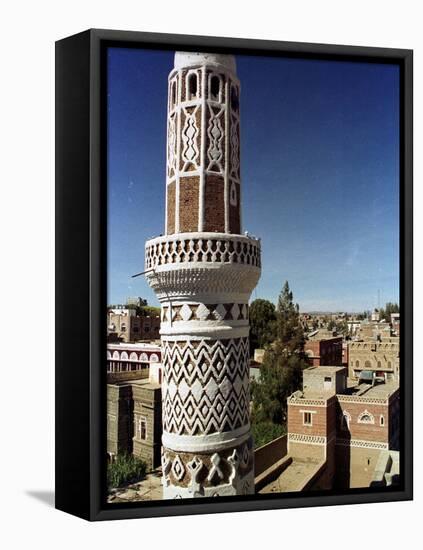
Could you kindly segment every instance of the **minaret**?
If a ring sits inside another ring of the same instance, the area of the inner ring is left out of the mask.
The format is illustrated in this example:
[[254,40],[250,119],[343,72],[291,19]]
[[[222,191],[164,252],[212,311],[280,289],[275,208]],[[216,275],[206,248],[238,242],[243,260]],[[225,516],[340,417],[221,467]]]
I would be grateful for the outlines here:
[[249,343],[248,300],[260,276],[260,241],[241,234],[240,183],[239,85],[234,56],[216,54],[176,52],[175,65],[169,76],[167,155],[166,222],[165,235],[146,242],[146,277],[161,303],[161,331],[164,378],[162,387],[163,405],[162,467],[163,473],[163,498],[183,498],[254,493],[254,459],[249,419]]

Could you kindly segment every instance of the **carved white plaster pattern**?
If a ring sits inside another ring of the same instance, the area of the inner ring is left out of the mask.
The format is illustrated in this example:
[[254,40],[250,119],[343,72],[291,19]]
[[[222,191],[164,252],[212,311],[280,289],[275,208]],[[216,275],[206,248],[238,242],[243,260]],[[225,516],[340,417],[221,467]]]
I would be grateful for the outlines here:
[[214,453],[211,457],[212,467],[209,472],[207,478],[209,482],[212,482],[216,476],[218,480],[222,480],[224,477],[223,473],[220,467],[221,459],[218,453]]
[[234,430],[248,423],[249,389],[249,347],[247,338],[209,343],[207,340],[197,342],[196,348],[192,342],[163,342],[164,381],[162,386],[163,398],[163,427],[165,432],[188,435],[207,434]]
[[175,119],[175,115],[169,116],[168,141],[168,178],[172,177],[176,171],[176,165],[177,153],[176,149],[177,141]]
[[172,464],[172,472],[175,477],[177,480],[181,480],[185,474],[185,468],[183,463],[178,454],[176,456]]
[[183,110],[185,117],[184,125],[182,131],[182,140],[183,144],[182,155],[182,159],[184,162],[183,171],[187,170],[188,166],[192,163],[198,170],[199,164],[199,154],[198,141],[199,129],[196,120],[196,114],[199,108],[198,105],[191,113],[186,109]]
[[[235,73],[235,65],[229,56],[187,54],[185,66],[179,53],[178,62],[169,76],[167,143],[167,183],[175,182],[174,235],[153,239],[146,243],[145,262],[148,282],[164,306],[161,315],[162,357],[164,378],[162,384],[164,433],[162,440],[164,451],[162,461],[164,498],[186,498],[198,496],[234,495],[254,492],[253,456],[250,449],[249,400],[248,300],[259,278],[261,264],[259,240],[238,235],[200,232],[206,220],[205,207],[207,176],[220,173],[223,181],[225,216],[225,230],[229,229],[229,204],[239,206],[239,154],[240,150],[238,109],[231,99],[230,89],[235,89],[239,98],[239,82]],[[180,177],[196,176],[199,180],[199,198],[198,233],[179,234]],[[195,91],[189,83],[189,76],[195,73],[197,79]],[[176,454],[171,461],[165,448]],[[219,78],[219,88],[213,77]],[[235,185],[230,193],[230,182]]]
[[337,398],[339,402],[350,403],[358,403],[375,404],[379,404],[384,405],[388,404],[389,398],[379,398],[362,396],[358,396],[338,395]]
[[207,134],[209,139],[208,156],[208,164],[207,169],[221,173],[223,170],[222,159],[223,161],[223,141],[224,133],[222,125],[222,121],[224,109],[221,109],[216,115],[214,112],[212,107],[209,107],[210,118],[207,130]]
[[225,234],[210,233],[184,234],[170,235],[150,240],[146,242],[145,269],[149,270],[167,264],[194,263],[198,262],[207,263],[234,263],[250,265],[260,267],[260,241],[252,238]]
[[230,130],[231,159],[230,172],[231,175],[237,178],[239,177],[239,122],[236,116],[232,115],[231,117]]
[[290,433],[288,435],[288,442],[321,445],[325,445],[327,441],[327,438],[323,436],[317,436],[304,434]]
[[353,447],[373,449],[381,449],[381,450],[390,448],[388,443],[376,441],[371,441],[352,439],[348,439],[336,438],[336,445],[345,446],[349,447],[349,446]]

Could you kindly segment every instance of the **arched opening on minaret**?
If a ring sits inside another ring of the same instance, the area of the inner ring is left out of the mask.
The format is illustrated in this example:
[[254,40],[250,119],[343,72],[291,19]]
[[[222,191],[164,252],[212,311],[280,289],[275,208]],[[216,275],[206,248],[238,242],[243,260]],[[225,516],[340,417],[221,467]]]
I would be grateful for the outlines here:
[[233,111],[237,112],[239,108],[239,102],[237,89],[233,86],[231,88],[231,107]]
[[172,107],[175,106],[176,102],[176,83],[177,82],[173,81],[171,87],[171,105]]
[[213,75],[210,80],[210,96],[212,100],[219,101],[220,99],[221,87],[221,83],[220,79],[217,75]]
[[197,98],[198,90],[197,74],[195,73],[190,73],[188,76],[187,86],[188,90],[188,100],[194,99]]

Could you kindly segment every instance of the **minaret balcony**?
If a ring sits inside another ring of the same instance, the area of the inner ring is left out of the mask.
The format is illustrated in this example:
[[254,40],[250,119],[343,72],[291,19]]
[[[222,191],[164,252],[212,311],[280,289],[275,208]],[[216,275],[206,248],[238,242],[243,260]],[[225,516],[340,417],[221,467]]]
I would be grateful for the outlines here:
[[192,299],[196,297],[200,299],[211,299],[215,296],[224,295],[229,299],[248,302],[249,296],[259,280],[261,269],[260,239],[245,236],[222,233],[184,233],[162,236],[146,242],[145,266],[147,280],[162,302],[172,299]]

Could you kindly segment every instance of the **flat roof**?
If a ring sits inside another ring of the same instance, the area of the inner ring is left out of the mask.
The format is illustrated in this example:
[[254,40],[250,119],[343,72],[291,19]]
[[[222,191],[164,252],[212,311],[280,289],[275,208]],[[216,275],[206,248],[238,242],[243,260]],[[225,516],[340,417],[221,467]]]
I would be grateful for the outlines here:
[[155,382],[152,382],[147,379],[137,379],[133,381],[130,382],[134,383],[139,386],[143,386],[149,389],[157,389],[161,388],[161,385]]
[[316,366],[305,369],[304,373],[305,372],[317,371],[317,374],[321,373],[322,374],[331,374],[344,370],[346,370],[346,367],[342,366]]
[[359,384],[353,387],[350,395],[358,395],[365,397],[374,397],[379,398],[386,397],[393,393],[399,388],[399,384],[393,381],[391,382],[376,384],[373,386],[369,384]]
[[108,343],[107,346],[108,349],[119,349],[123,348],[136,349],[161,349],[161,345],[153,342],[126,343],[124,342],[119,342],[117,343]]

